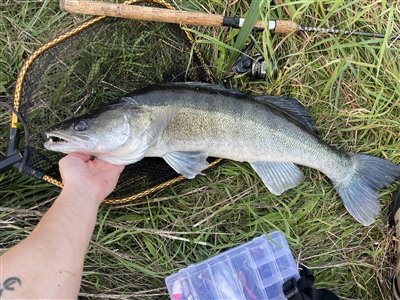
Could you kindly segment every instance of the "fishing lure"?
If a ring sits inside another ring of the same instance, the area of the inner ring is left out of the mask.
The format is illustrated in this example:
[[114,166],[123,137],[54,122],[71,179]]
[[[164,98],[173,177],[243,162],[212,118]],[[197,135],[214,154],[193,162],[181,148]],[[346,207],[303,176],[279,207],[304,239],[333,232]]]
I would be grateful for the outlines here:
[[173,282],[172,289],[172,299],[175,300],[194,300],[194,298],[192,294],[189,286],[186,280],[181,278],[179,278]]
[[214,274],[214,278],[221,294],[222,299],[243,299],[241,291],[237,284],[237,280],[234,276],[233,273],[229,267],[230,266],[223,263],[219,263],[217,268],[215,268]]
[[244,292],[247,299],[256,300],[257,298],[256,294],[253,291],[249,285],[248,281],[243,271],[239,271],[237,274],[239,280]]
[[204,272],[198,276],[202,283],[202,299],[206,300],[207,299],[213,300],[215,299],[219,299],[219,296],[215,286],[215,284],[209,274]]
[[172,286],[172,294],[173,300],[183,300],[183,288],[181,283],[181,279],[176,279],[178,280],[175,280]]

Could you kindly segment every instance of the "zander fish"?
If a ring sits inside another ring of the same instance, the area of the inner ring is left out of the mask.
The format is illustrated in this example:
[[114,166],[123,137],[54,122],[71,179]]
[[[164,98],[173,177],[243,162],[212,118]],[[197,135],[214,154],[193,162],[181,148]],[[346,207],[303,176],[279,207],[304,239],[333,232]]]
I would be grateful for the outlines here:
[[297,165],[301,165],[317,169],[327,175],[333,183],[346,208],[355,219],[364,225],[370,225],[381,210],[376,193],[378,189],[388,186],[400,176],[400,166],[383,159],[369,155],[351,153],[338,150],[325,143],[317,134],[311,117],[307,109],[295,99],[277,96],[262,96],[254,97],[216,85],[196,83],[174,83],[144,88],[122,98],[118,102],[86,115],[66,121],[53,127],[46,132],[47,140],[44,146],[48,149],[65,153],[76,152],[86,153],[115,164],[132,164],[146,157],[161,157],[177,172],[188,178],[193,178],[208,166],[206,159],[209,156],[249,162],[271,193],[278,195],[298,185],[303,179],[303,174]]

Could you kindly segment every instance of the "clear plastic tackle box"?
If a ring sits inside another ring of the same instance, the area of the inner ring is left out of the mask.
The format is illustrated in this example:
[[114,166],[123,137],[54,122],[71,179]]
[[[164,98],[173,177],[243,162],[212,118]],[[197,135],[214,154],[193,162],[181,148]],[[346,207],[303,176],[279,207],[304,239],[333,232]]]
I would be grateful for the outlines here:
[[286,239],[282,233],[275,231],[269,234],[257,237],[250,241],[199,263],[191,265],[166,278],[165,280],[171,300],[231,300],[286,299],[282,287],[283,283],[291,278],[300,279],[298,269]]

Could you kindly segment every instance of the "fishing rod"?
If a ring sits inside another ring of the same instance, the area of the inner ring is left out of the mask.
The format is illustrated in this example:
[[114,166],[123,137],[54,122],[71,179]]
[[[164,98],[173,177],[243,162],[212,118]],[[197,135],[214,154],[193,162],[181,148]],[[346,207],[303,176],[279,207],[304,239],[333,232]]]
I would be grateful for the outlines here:
[[[96,1],[80,0],[60,0],[60,6],[62,10],[73,13],[133,19],[139,20],[172,23],[184,25],[189,25],[213,27],[224,27],[239,28],[243,26],[245,19],[240,17],[225,16],[198,12],[192,12],[134,5],[109,3]],[[345,30],[333,28],[324,28],[304,26],[289,20],[278,20],[264,21],[260,20],[256,22],[254,29],[259,30],[269,30],[277,33],[310,32],[314,32],[332,34],[340,34],[350,36],[359,36],[377,38],[384,38],[386,34],[360,31]],[[400,35],[393,35],[388,38],[391,40],[400,40]]]

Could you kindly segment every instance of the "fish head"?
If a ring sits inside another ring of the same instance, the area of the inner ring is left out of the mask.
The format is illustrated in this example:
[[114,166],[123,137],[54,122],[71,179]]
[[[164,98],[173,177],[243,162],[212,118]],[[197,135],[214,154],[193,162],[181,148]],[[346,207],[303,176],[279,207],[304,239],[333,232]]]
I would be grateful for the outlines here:
[[123,146],[127,141],[131,134],[131,128],[127,111],[122,105],[112,105],[82,116],[70,119],[50,127],[45,133],[47,139],[43,146],[47,149],[64,153],[79,152],[97,156],[101,154],[108,153]]

